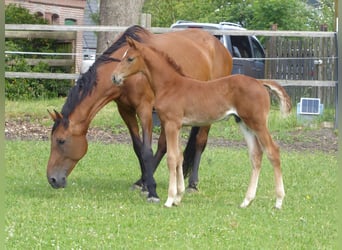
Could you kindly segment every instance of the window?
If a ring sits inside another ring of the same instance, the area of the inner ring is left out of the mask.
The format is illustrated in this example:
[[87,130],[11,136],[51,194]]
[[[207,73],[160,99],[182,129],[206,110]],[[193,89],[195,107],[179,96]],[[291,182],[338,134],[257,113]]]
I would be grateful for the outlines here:
[[55,25],[59,24],[59,15],[55,14],[53,14],[51,18],[51,23],[53,24],[57,24]]
[[258,42],[256,41],[254,37],[251,38],[252,44],[252,48],[254,55],[255,58],[259,58],[263,60],[264,60],[265,54],[264,56],[264,52],[262,48]]
[[78,22],[74,19],[65,19],[64,24],[67,25],[76,25],[77,23]]
[[232,46],[234,49],[233,53],[237,55],[241,55],[242,58],[251,58],[252,56],[251,50],[249,42],[248,36],[231,36],[231,40]]
[[44,14],[41,12],[36,12],[35,15],[40,18],[44,18]]

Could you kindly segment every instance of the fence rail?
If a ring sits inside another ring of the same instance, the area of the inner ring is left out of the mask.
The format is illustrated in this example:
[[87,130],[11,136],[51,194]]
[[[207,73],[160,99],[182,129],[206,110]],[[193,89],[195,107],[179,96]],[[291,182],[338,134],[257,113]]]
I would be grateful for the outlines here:
[[[334,100],[335,88],[337,81],[337,43],[336,32],[327,32],[297,31],[233,30],[206,30],[214,35],[223,35],[228,34],[232,36],[240,36],[242,35],[266,37],[268,41],[266,52],[265,65],[266,63],[265,77],[269,79],[273,79],[287,88],[294,86],[296,90],[289,90],[290,94],[296,98],[303,93],[308,93],[307,89],[303,88],[309,88],[309,95],[329,95],[331,96],[323,99]],[[5,34],[15,35],[16,31],[27,32],[31,31],[46,33],[56,33],[65,32],[71,36],[75,36],[75,32],[80,31],[109,32],[124,32],[129,27],[115,26],[56,25],[31,25],[5,24]],[[5,78],[30,78],[53,79],[77,79],[80,74],[46,73],[10,72],[5,72]],[[176,29],[154,27],[146,28],[154,33],[174,32]],[[328,89],[327,91],[322,89]]]
[[[122,32],[126,30],[129,26],[98,26],[76,25],[40,25],[18,24],[5,24],[5,30],[13,30],[50,31],[83,31],[106,32]],[[337,32],[328,32],[316,31],[318,32],[310,31],[283,31],[261,30],[206,30],[209,32],[216,35],[221,34],[226,34],[240,36],[238,35],[270,36],[293,37],[335,37]],[[146,28],[153,33],[161,33],[172,32],[176,29],[158,27]]]
[[5,72],[5,78],[18,78],[37,79],[56,79],[60,80],[69,79],[73,80],[78,79],[79,75],[80,74],[64,73],[45,73],[25,72]]

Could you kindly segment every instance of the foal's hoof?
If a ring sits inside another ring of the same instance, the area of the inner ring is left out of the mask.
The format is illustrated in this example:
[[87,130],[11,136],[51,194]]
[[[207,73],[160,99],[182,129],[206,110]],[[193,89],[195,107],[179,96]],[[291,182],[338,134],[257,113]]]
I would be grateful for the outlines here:
[[159,203],[160,201],[161,200],[157,197],[148,197],[147,200],[147,202],[152,203]]
[[243,202],[241,203],[240,208],[247,208],[249,205],[250,207],[250,205],[254,199],[249,199],[245,198]]
[[280,210],[282,207],[282,201],[284,200],[280,199],[278,199],[277,198],[276,203],[274,207],[276,209]]

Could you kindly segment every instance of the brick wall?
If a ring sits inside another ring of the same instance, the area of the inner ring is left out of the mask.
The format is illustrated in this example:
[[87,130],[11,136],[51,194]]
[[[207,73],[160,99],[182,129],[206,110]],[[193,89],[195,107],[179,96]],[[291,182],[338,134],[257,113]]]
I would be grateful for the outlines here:
[[[76,21],[75,25],[83,25],[84,15],[84,11],[86,0],[54,0],[56,1],[48,0],[5,0],[5,4],[9,4],[11,3],[16,4],[28,9],[32,14],[36,13],[40,14],[52,24],[56,24],[64,25],[66,20],[70,19]],[[76,61],[75,70],[77,74],[80,71],[83,58],[82,52],[83,44],[83,40],[82,31],[77,32],[76,45],[76,50],[75,48],[76,56]]]

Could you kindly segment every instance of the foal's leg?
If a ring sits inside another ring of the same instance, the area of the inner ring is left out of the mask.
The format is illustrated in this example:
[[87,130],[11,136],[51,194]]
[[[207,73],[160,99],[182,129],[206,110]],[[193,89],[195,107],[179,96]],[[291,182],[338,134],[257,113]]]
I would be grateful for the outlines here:
[[166,207],[172,207],[173,204],[178,205],[182,196],[178,194],[183,193],[184,189],[184,179],[182,183],[179,179],[181,173],[181,177],[183,180],[183,175],[180,163],[182,162],[182,159],[179,159],[181,155],[181,151],[179,149],[179,136],[180,126],[172,122],[166,122],[164,127],[166,136],[167,146],[167,162],[169,170],[169,180],[168,197],[166,203],[163,205]]
[[158,139],[158,143],[156,153],[155,153],[153,162],[154,172],[155,172],[162,158],[166,153],[167,150],[166,145],[166,141],[165,132],[163,126],[159,127],[161,128],[160,134]]
[[263,153],[259,143],[253,132],[249,130],[243,122],[240,122],[239,124],[242,132],[243,133],[248,147],[250,160],[252,165],[252,173],[250,178],[250,182],[244,199],[240,206],[242,208],[244,208],[248,206],[255,199],[258,183],[258,181],[261,169],[261,165],[262,157]]
[[256,135],[265,151],[269,160],[274,168],[275,184],[276,199],[275,208],[280,209],[281,209],[283,200],[285,196],[284,186],[283,181],[280,160],[280,155],[279,148],[273,140],[266,126],[261,130],[256,132]]
[[180,143],[178,149],[178,153],[177,170],[177,194],[174,203],[174,205],[179,205],[180,203],[185,189],[183,171],[183,156],[182,151]]

